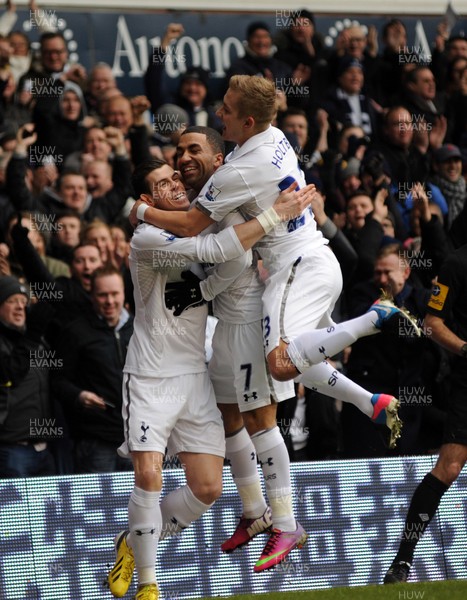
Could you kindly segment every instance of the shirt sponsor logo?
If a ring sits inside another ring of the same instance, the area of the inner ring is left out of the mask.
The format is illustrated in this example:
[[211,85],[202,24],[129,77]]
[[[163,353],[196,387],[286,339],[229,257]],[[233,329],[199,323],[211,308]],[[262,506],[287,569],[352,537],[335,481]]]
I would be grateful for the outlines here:
[[166,239],[166,241],[170,242],[174,240],[178,236],[176,236],[170,232],[169,232],[165,230],[161,231],[160,235]]
[[220,193],[220,189],[216,188],[211,182],[208,189],[205,194],[205,198],[209,201],[211,202],[215,200]]
[[428,303],[428,307],[432,308],[432,309],[441,311],[444,307],[445,302],[449,291],[449,287],[443,284],[438,283],[433,286],[431,295],[430,299]]
[[292,232],[305,225],[305,216],[303,215],[295,218],[287,222],[287,230],[289,233]]

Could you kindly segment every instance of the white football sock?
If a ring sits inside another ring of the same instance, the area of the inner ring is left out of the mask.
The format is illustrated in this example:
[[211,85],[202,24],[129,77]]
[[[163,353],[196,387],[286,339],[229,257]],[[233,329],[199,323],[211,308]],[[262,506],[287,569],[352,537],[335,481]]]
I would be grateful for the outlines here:
[[128,518],[130,533],[127,537],[128,544],[133,550],[138,577],[138,582],[140,585],[153,583],[157,582],[155,570],[156,555],[159,536],[162,524],[161,512],[159,504],[160,492],[148,491],[142,489],[135,486],[130,497],[128,509]]
[[290,463],[288,452],[278,426],[274,428],[256,433],[251,438],[256,450],[263,472],[266,490],[272,512],[273,527],[284,531],[296,531],[296,523],[293,512],[291,492]]
[[287,352],[291,360],[298,370],[302,373],[312,365],[321,363],[325,358],[334,356],[361,337],[375,334],[380,332],[374,325],[377,315],[373,310],[361,316],[351,320],[329,326],[328,328],[312,330],[299,335],[290,341]]
[[226,458],[230,461],[231,473],[242,501],[243,511],[243,515],[247,518],[257,518],[263,515],[267,507],[263,494],[261,484],[260,477],[257,466],[257,459],[255,447],[245,427],[231,436],[226,436]]
[[331,364],[324,360],[320,364],[314,365],[309,368],[295,380],[301,383],[306,387],[336,399],[354,404],[358,409],[371,418],[373,414],[373,406],[371,403],[372,394],[357,384],[335,369]]
[[187,484],[171,492],[164,497],[160,503],[163,524],[160,539],[164,539],[171,536],[179,533],[204,514],[213,504],[205,504],[195,497],[195,496]]

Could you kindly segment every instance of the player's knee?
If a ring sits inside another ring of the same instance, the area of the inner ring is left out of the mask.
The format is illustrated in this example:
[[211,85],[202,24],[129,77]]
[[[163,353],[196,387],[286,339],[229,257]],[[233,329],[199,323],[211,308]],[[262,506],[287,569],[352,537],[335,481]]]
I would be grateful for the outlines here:
[[244,416],[244,420],[247,431],[250,436],[266,428],[264,421],[261,414],[256,411],[248,411]]
[[457,479],[461,472],[463,468],[463,464],[458,461],[451,461],[447,466],[446,473],[447,479],[446,483],[450,485]]
[[462,470],[464,465],[461,461],[455,460],[451,460],[449,461],[445,461],[438,465],[432,473],[445,484],[450,486],[458,477]]
[[273,403],[269,405],[243,413],[245,426],[249,435],[252,436],[257,433],[269,429],[273,429],[276,425],[276,407]]
[[271,375],[275,380],[280,381],[287,381],[290,379],[290,375],[287,369],[283,364],[282,360],[279,359],[275,353],[270,355],[269,355],[267,360],[268,364],[268,368]]
[[218,407],[222,415],[224,428],[226,435],[232,434],[237,432],[244,426],[242,415],[239,410],[237,405],[219,404],[218,403]]
[[205,504],[212,504],[221,496],[222,492],[222,478],[214,478],[207,480],[198,482],[197,485],[192,487],[192,491],[196,498]]
[[152,468],[143,468],[141,469],[135,470],[135,485],[140,488],[144,490],[151,491],[160,491],[162,487],[162,477],[160,469]]
[[209,486],[208,493],[209,499],[208,504],[212,503],[219,499],[222,494],[222,480],[220,479],[218,480],[217,480]]
[[267,356],[268,369],[272,377],[278,381],[288,381],[295,378],[299,373],[289,356],[288,351],[288,344],[281,340],[279,346],[269,353]]

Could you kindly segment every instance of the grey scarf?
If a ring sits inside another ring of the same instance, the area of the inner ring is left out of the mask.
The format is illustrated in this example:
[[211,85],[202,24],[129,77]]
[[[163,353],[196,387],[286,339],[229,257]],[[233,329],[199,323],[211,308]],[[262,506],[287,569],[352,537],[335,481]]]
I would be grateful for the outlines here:
[[461,176],[457,182],[452,182],[435,174],[431,179],[431,180],[435,185],[439,187],[448,205],[447,229],[449,229],[455,219],[462,210],[466,199],[466,180]]

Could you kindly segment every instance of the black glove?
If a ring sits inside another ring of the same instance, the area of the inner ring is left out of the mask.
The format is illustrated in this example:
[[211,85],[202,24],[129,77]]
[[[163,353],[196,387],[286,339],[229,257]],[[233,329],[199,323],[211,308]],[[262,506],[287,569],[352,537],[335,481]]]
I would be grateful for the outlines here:
[[179,316],[183,311],[193,307],[201,306],[207,302],[202,296],[200,288],[200,280],[192,271],[182,271],[181,276],[184,281],[178,282],[167,283],[165,289],[165,304],[168,309],[174,309],[174,316]]

